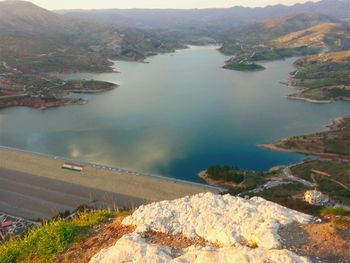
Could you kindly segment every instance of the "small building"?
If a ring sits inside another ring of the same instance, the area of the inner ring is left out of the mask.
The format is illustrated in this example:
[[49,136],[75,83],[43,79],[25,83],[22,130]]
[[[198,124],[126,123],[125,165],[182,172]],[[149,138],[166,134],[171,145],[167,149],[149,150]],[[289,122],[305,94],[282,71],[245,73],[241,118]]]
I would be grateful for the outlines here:
[[62,165],[62,169],[65,169],[73,171],[80,172],[83,170],[83,166],[79,164],[71,163],[65,163]]
[[309,190],[304,193],[304,198],[305,202],[306,202],[312,205],[316,205],[321,206],[325,205],[329,202],[329,198],[321,192],[316,190]]

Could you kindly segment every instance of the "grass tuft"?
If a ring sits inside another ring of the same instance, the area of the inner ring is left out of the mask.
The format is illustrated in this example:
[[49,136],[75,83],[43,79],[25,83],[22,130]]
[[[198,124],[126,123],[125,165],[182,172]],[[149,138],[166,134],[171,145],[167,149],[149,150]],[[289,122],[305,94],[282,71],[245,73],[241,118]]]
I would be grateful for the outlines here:
[[346,210],[342,208],[336,207],[338,208],[332,207],[326,207],[322,209],[320,215],[321,213],[321,217],[322,216],[329,214],[334,215],[338,215],[343,216],[350,215],[350,211]]
[[6,242],[0,246],[0,262],[5,263],[26,262],[30,263],[51,262],[61,253],[65,251],[76,239],[78,233],[97,225],[107,221],[109,219],[120,216],[124,216],[128,214],[128,212],[116,212],[104,210],[99,211],[89,212],[82,212],[77,216],[70,220],[57,219],[53,221],[45,222],[42,226],[31,228],[23,238],[15,238]]

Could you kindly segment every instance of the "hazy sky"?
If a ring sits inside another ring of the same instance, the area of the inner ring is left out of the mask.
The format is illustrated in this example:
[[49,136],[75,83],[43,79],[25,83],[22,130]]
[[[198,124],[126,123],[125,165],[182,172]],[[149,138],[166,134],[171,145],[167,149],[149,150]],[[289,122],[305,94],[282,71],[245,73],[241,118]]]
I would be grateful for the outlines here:
[[[113,8],[184,8],[197,8],[220,7],[230,7],[238,5],[253,7],[280,4],[291,5],[297,3],[307,2],[307,0],[32,0],[31,2],[48,9],[90,9]],[[315,2],[318,0],[313,0],[311,1]]]

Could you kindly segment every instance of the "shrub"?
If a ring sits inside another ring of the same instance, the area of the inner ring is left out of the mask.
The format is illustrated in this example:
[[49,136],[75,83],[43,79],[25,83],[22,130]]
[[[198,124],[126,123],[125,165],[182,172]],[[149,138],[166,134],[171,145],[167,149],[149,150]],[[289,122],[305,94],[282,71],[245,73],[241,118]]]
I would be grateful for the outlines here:
[[344,209],[339,207],[335,208],[337,207],[326,207],[321,210],[321,216],[323,216],[329,214],[336,215],[340,215],[344,216],[346,215],[350,215],[350,211]]

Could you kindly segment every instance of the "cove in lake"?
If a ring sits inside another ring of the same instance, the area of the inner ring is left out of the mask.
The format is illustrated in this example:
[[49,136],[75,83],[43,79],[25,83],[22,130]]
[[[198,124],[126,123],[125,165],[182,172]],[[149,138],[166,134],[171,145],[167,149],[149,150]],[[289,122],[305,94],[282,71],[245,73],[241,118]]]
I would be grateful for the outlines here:
[[304,155],[275,152],[259,148],[256,144],[269,143],[286,136],[302,134],[318,131],[333,118],[349,114],[350,104],[345,102],[322,105],[284,99],[284,96],[294,91],[278,82],[287,80],[289,72],[293,71],[293,59],[264,63],[265,71],[249,73],[226,70],[220,68],[227,57],[221,54],[213,47],[197,47],[170,54],[163,54],[148,58],[149,64],[117,61],[115,67],[122,73],[65,75],[65,79],[92,79],[110,81],[121,85],[117,90],[97,95],[73,95],[89,99],[89,104],[82,106],[72,106],[50,109],[43,111],[26,108],[11,108],[0,111],[0,144],[6,146],[131,169],[156,174],[194,181],[200,181],[196,174],[212,164],[232,165],[255,170],[265,170],[273,166],[298,162]]

